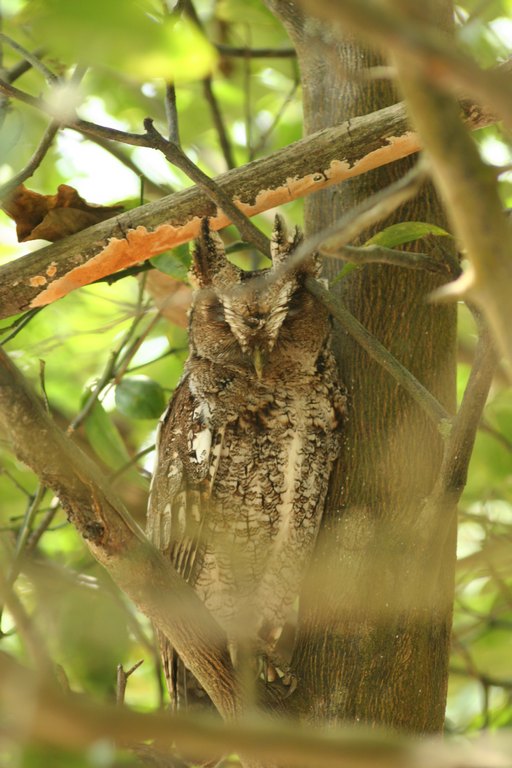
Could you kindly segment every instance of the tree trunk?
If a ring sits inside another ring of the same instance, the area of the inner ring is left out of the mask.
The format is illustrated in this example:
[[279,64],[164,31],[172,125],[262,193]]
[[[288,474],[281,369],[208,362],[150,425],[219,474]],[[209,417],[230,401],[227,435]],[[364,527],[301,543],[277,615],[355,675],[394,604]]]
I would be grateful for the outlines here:
[[[415,733],[435,733],[443,727],[447,684],[455,555],[455,528],[453,516],[447,520],[448,531],[441,542],[433,530],[424,532],[431,550],[422,557],[413,527],[423,501],[431,490],[440,466],[443,443],[440,433],[400,387],[345,334],[339,332],[335,344],[342,377],[348,392],[349,414],[344,429],[344,447],[334,478],[312,572],[302,603],[300,627],[292,666],[299,682],[294,699],[299,716],[316,723],[353,722],[387,726]],[[340,296],[355,316],[432,392],[451,414],[455,406],[455,308],[426,303],[429,292],[438,285],[438,277],[390,266],[367,265],[338,283]],[[274,0],[268,3],[285,24],[297,49],[302,78],[306,134],[380,108],[399,100],[389,81],[364,79],[365,70],[383,61],[350,33],[334,39],[330,29],[305,14],[293,3]],[[359,201],[403,175],[413,162],[406,159],[312,195],[305,203],[305,228],[311,233],[331,223]],[[444,215],[432,188],[426,187],[418,198],[397,211],[392,221],[417,220],[446,226]],[[452,12],[449,2],[438,4],[437,22],[449,29]],[[340,270],[339,261],[325,266],[330,277]],[[428,569],[429,556],[442,567]]]

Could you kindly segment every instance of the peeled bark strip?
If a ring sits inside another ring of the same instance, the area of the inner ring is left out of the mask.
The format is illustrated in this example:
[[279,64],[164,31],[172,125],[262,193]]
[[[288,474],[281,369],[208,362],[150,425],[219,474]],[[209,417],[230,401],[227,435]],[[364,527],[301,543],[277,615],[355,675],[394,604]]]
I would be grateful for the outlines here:
[[[145,260],[197,237],[201,217],[210,216],[212,229],[219,229],[229,224],[229,219],[196,187],[192,187],[108,220],[0,267],[0,318],[51,303],[78,288]],[[394,104],[381,110],[325,128],[267,157],[221,175],[216,180],[247,215],[251,216],[363,174],[416,152],[421,148],[416,134],[409,129],[403,104]],[[462,104],[467,120],[474,129],[490,123],[495,118],[488,112],[469,102]],[[346,114],[340,108],[339,120]]]

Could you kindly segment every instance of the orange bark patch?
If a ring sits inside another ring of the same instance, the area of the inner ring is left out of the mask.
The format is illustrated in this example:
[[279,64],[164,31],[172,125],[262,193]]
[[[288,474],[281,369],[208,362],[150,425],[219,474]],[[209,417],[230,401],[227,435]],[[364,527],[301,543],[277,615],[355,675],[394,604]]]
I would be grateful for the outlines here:
[[[198,236],[201,218],[196,215],[181,226],[163,224],[150,231],[141,226],[128,231],[125,239],[112,238],[105,248],[87,261],[52,282],[32,300],[30,307],[43,306],[59,299],[71,291],[141,262],[193,239]],[[365,156],[352,165],[346,160],[332,161],[328,169],[300,177],[289,177],[284,185],[259,192],[253,204],[244,203],[238,199],[234,200],[238,207],[250,217],[309,194],[416,152],[420,149],[416,134],[408,133],[401,136],[388,138],[383,146]],[[217,211],[216,215],[210,218],[210,225],[213,230],[219,230],[231,222],[223,212]]]

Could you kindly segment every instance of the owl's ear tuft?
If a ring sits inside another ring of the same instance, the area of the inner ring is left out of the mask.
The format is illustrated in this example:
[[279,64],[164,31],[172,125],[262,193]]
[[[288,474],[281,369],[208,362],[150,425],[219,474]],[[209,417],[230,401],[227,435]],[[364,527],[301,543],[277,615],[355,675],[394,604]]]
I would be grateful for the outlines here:
[[293,234],[289,234],[284,218],[280,214],[276,214],[270,243],[272,261],[275,267],[287,261],[288,255],[295,250],[302,240],[302,235],[298,227],[294,227]]
[[223,242],[219,235],[210,228],[208,218],[202,218],[200,237],[196,240],[192,255],[192,261],[190,269],[191,282],[197,287],[202,288],[208,286],[222,286],[239,282],[239,270],[227,260]]

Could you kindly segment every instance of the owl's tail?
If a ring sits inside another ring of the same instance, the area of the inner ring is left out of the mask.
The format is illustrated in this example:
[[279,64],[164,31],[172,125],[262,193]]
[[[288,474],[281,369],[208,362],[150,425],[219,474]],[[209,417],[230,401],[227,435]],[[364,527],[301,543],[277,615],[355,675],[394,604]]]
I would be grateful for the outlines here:
[[164,673],[170,698],[171,708],[173,712],[188,710],[207,710],[212,709],[213,705],[208,695],[182,661],[165,636],[157,631]]

